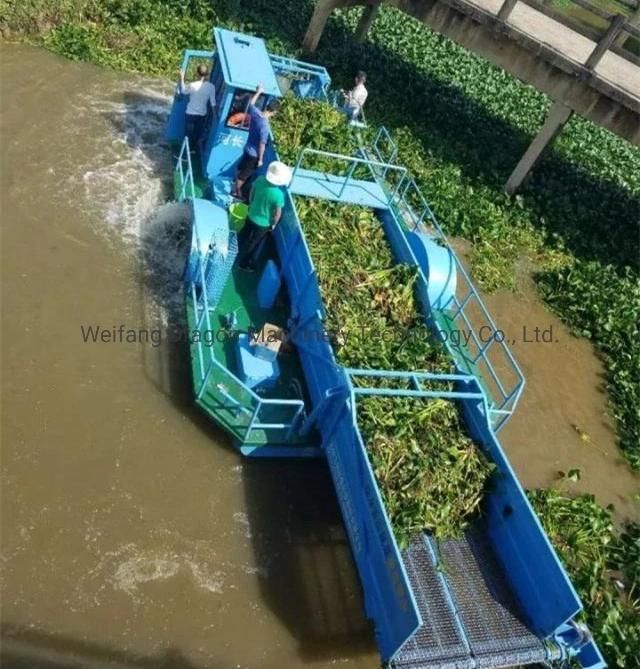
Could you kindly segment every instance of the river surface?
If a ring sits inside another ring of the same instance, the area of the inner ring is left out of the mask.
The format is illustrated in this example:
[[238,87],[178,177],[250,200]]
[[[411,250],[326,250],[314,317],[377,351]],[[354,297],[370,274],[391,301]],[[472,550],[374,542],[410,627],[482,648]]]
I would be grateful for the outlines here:
[[161,140],[172,89],[164,82],[116,74],[59,58],[37,48],[2,46],[3,415],[2,470],[2,666],[15,668],[86,667],[196,669],[376,668],[379,663],[330,478],[323,463],[247,462],[229,447],[229,440],[192,407],[189,369],[185,346],[163,338],[162,343],[83,343],[82,325],[167,331],[180,313],[179,277],[184,263],[180,242],[186,215],[173,205],[154,213],[166,199],[173,159]]
[[[181,207],[166,204],[173,158],[161,141],[172,90],[165,82],[119,74],[68,61],[36,48],[2,46],[2,261],[3,265],[2,494],[2,665],[16,669],[80,668],[217,669],[375,668],[380,665],[363,609],[361,592],[328,473],[322,462],[247,462],[232,450],[226,437],[192,407],[187,349],[167,336],[181,327],[180,281],[188,216]],[[615,448],[615,434],[606,418],[601,366],[587,343],[571,338],[554,319],[561,343],[553,349],[530,345],[516,352],[530,381],[518,414],[502,434],[517,471],[528,487],[553,483],[558,469],[583,468],[577,489],[594,490],[602,503],[614,502],[622,517],[638,516],[632,497],[639,487]],[[526,298],[495,295],[489,305],[511,329],[547,324],[549,316],[530,291]],[[82,327],[120,328],[161,332],[161,342],[95,343],[84,341]]]

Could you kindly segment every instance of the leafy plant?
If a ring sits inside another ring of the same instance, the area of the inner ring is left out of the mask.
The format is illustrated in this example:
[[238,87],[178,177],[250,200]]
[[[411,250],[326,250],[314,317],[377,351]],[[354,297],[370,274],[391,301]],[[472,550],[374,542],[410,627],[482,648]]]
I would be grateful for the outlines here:
[[622,532],[615,529],[610,509],[604,509],[589,495],[572,498],[554,490],[538,490],[528,493],[548,535],[564,563],[585,607],[584,618],[611,667],[631,669],[640,667],[640,537],[640,524],[630,522]]

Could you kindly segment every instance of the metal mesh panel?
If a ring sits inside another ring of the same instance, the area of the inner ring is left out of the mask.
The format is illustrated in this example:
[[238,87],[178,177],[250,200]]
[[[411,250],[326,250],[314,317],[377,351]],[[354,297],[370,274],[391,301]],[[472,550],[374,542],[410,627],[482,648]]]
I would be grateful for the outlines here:
[[460,538],[437,542],[425,534],[415,539],[402,556],[423,621],[422,627],[404,645],[390,665],[398,669],[499,669],[537,663],[554,658],[555,653],[531,632],[522,620],[517,604],[486,536],[480,527]]
[[209,256],[205,273],[205,277],[207,290],[207,299],[210,308],[216,307],[230,273],[238,251],[237,237],[235,233],[229,232],[229,241],[226,255],[223,255],[219,252],[215,250]]
[[475,529],[462,538],[439,542],[438,548],[449,586],[464,624],[466,635],[478,667],[495,669],[544,661],[548,657],[544,642],[537,638],[522,621],[518,606],[485,534]]
[[467,644],[456,620],[454,612],[431,554],[421,535],[415,539],[402,556],[416,600],[424,623],[413,637],[406,642],[392,664],[393,667],[432,667],[440,669],[472,669],[474,665],[470,657]]

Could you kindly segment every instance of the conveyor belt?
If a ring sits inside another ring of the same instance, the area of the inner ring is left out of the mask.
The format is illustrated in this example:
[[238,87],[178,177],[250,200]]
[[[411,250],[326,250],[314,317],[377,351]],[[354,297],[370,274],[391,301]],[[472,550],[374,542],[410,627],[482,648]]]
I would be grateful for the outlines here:
[[391,666],[400,669],[499,669],[542,662],[553,658],[553,652],[526,627],[519,614],[518,607],[487,539],[480,530],[475,530],[458,539],[450,539],[438,542],[424,534],[414,540],[403,556],[404,561],[424,624],[398,653]]
[[360,180],[301,168],[297,168],[289,188],[291,194],[330,200],[346,204],[354,204],[375,209],[388,209],[388,199],[383,189],[377,182]]

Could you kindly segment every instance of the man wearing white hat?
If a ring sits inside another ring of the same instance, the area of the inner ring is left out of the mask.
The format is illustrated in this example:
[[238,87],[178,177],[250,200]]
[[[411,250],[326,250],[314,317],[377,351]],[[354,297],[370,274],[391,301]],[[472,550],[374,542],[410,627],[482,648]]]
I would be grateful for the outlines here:
[[269,166],[265,176],[261,176],[256,179],[251,189],[248,215],[244,225],[239,234],[239,251],[238,262],[240,269],[252,272],[262,244],[268,234],[280,220],[285,201],[284,194],[282,187],[288,186],[291,180],[291,169],[285,164],[279,161],[273,161]]

